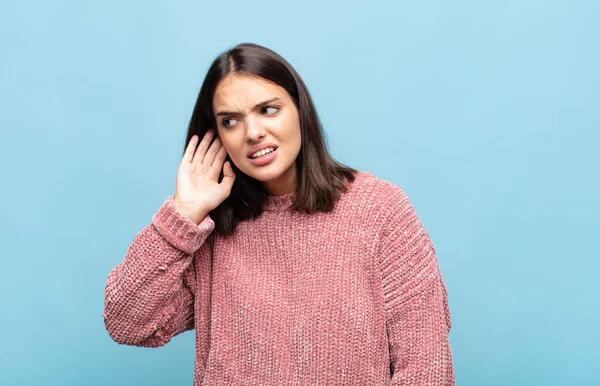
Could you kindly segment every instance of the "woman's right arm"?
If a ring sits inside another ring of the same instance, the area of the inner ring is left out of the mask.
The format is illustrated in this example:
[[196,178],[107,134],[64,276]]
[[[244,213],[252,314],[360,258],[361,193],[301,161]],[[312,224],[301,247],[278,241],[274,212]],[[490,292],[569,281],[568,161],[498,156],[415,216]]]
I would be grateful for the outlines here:
[[[213,130],[207,130],[200,142],[198,135],[193,135],[189,140],[177,173],[176,194],[167,198],[148,226],[136,235],[123,261],[109,273],[105,289],[105,326],[111,337],[118,343],[148,347],[157,347],[166,344],[174,336],[194,327],[195,310],[193,305],[198,304],[201,322],[206,323],[204,316],[209,313],[212,250],[211,243],[206,241],[216,225],[208,214],[225,200],[229,195],[236,177],[230,162],[226,161],[227,151]],[[222,170],[224,178],[218,182]],[[201,328],[210,328],[202,323]],[[200,297],[196,304],[195,297]]]
[[[194,300],[197,295],[197,280],[209,280],[211,253],[211,245],[207,240],[215,225],[212,219],[207,215],[197,224],[183,215],[174,207],[174,197],[170,195],[153,217],[151,223],[136,235],[123,261],[116,266],[109,274],[105,288],[105,307],[104,320],[106,329],[113,340],[121,344],[149,347],[157,347],[168,343],[172,337],[194,327]],[[198,275],[204,276],[196,278],[196,267],[200,268]]]

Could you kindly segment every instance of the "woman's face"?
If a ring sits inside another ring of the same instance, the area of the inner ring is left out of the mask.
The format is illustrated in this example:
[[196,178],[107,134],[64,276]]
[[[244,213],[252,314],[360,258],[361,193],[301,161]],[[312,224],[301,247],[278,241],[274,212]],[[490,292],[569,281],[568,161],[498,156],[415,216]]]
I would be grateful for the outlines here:
[[[274,195],[279,195],[294,192],[296,188],[296,161],[301,145],[301,135],[298,111],[293,101],[285,89],[261,78],[240,74],[229,74],[218,84],[213,97],[213,110],[217,124],[218,135],[233,162],[243,173],[262,182],[266,191]],[[261,155],[255,152],[265,148],[276,149],[270,154]]]

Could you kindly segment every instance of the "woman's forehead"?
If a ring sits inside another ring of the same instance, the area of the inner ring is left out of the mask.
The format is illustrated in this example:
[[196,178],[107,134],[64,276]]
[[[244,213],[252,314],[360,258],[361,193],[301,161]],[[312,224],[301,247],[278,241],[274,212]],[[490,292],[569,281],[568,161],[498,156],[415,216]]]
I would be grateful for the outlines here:
[[283,88],[271,82],[258,77],[253,77],[245,75],[229,75],[218,84],[213,97],[213,106],[214,110],[245,110],[252,109],[257,104],[275,97],[284,98],[287,93]]

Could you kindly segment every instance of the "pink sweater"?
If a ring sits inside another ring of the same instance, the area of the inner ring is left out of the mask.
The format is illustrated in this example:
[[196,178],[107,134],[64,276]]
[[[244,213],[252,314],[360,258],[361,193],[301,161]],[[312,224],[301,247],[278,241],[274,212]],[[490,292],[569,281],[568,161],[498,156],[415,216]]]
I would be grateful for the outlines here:
[[180,214],[173,206],[173,196],[168,197],[148,225],[136,235],[123,261],[110,272],[105,289],[105,326],[112,339],[121,344],[149,347],[160,347],[185,330],[195,329],[194,385],[455,385],[455,380],[448,334],[451,327],[447,293],[432,243],[408,198],[400,188],[367,172],[360,172],[330,213],[305,214],[289,211],[295,193],[269,197],[265,211],[259,218],[240,223],[232,237],[213,237],[214,221],[208,215],[197,225]]

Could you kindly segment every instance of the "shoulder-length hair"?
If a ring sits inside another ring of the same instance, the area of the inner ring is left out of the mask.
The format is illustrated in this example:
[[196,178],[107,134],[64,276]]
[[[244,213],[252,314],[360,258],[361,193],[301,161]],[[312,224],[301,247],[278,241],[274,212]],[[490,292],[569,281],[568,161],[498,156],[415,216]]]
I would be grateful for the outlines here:
[[[294,202],[289,209],[309,213],[320,211],[327,212],[332,210],[341,193],[346,191],[345,180],[354,181],[354,174],[358,171],[334,160],[327,150],[322,127],[308,89],[295,69],[282,57],[268,48],[252,43],[241,43],[219,55],[210,66],[202,85],[188,127],[185,149],[194,134],[202,139],[210,127],[218,134],[216,119],[213,112],[213,96],[218,83],[229,74],[234,73],[258,77],[278,85],[286,90],[298,109],[301,133],[301,149],[296,159],[297,177],[297,185]],[[245,174],[238,169],[228,156],[229,161],[236,176],[230,195],[219,206],[209,213],[215,224],[215,232],[220,235],[231,235],[240,221],[260,216],[264,209],[264,204],[269,195],[264,189],[261,182]],[[221,171],[220,181],[224,175]]]

